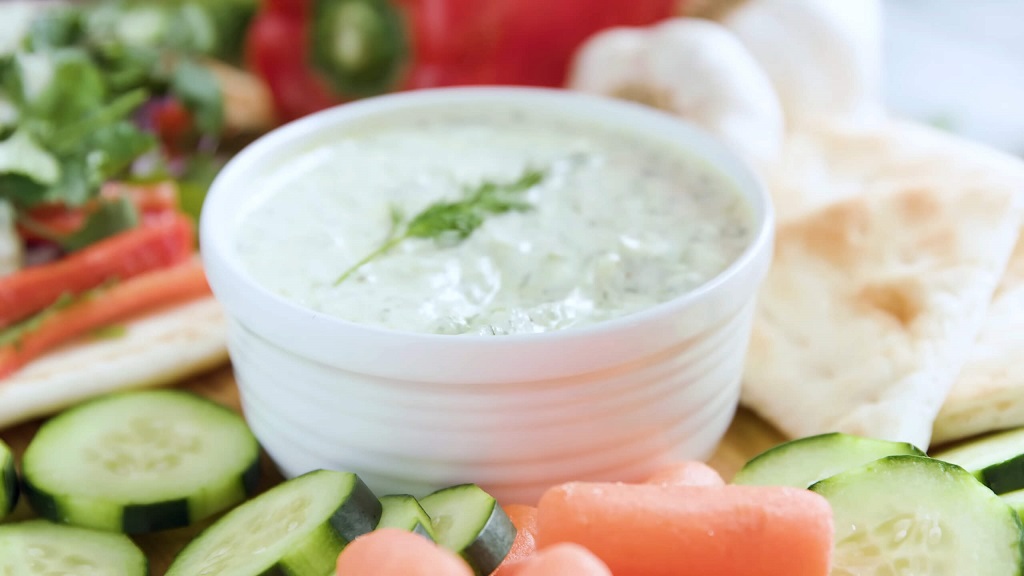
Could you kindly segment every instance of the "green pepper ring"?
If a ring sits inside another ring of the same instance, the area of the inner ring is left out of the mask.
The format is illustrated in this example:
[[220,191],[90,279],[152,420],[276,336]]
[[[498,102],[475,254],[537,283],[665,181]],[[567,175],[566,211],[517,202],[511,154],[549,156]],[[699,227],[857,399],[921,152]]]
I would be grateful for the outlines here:
[[314,0],[310,51],[312,63],[338,93],[343,96],[359,97],[370,96],[386,92],[393,88],[410,57],[410,48],[404,20],[399,10],[387,0]]

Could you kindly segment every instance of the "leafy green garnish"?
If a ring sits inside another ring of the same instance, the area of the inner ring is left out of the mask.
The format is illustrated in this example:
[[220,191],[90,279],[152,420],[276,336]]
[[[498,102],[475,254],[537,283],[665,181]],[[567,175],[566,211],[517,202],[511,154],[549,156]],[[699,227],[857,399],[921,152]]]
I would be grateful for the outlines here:
[[54,157],[37,142],[33,136],[24,130],[18,130],[9,138],[0,142],[0,174],[17,174],[40,185],[51,185],[56,184],[60,177],[60,166]]
[[430,239],[441,242],[460,242],[468,237],[483,224],[488,216],[515,211],[526,211],[532,208],[531,204],[522,198],[523,193],[540,183],[546,175],[543,171],[529,170],[512,183],[485,182],[466,192],[463,199],[453,202],[442,202],[434,203],[406,222],[400,209],[394,206],[390,207],[391,228],[383,243],[348,269],[334,283],[338,286],[361,268],[375,259],[386,254],[403,242],[411,238]]
[[209,69],[193,62],[185,60],[178,63],[174,68],[170,81],[170,92],[178,98],[188,109],[193,110],[197,127],[203,132],[214,134],[221,132],[224,120],[223,96],[217,79]]
[[82,32],[81,11],[68,7],[61,7],[44,10],[34,18],[30,25],[24,43],[28,49],[34,51],[71,46],[79,37]]
[[143,89],[111,95],[96,64],[82,49],[61,48],[37,53],[20,52],[0,67],[0,96],[17,109],[16,129],[5,138],[0,135],[0,174],[0,198],[10,201],[22,209],[45,203],[59,203],[71,206],[81,205],[95,196],[104,182],[125,174],[135,159],[155,146],[155,138],[136,127],[128,118],[149,96]]

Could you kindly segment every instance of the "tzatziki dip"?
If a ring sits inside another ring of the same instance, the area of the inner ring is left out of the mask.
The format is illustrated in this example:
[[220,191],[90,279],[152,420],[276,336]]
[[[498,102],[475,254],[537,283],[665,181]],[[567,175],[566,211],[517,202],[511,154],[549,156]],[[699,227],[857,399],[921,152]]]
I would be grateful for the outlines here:
[[[749,245],[755,232],[753,211],[729,178],[676,144],[620,129],[525,109],[492,106],[405,112],[362,122],[281,161],[242,207],[236,249],[245,269],[262,286],[302,306],[352,322],[409,332],[496,335],[545,332],[583,326],[635,313],[689,292],[724,271]],[[419,214],[439,206],[461,206],[489,190],[513,199],[510,205],[486,212],[461,235],[458,231],[402,237]]]

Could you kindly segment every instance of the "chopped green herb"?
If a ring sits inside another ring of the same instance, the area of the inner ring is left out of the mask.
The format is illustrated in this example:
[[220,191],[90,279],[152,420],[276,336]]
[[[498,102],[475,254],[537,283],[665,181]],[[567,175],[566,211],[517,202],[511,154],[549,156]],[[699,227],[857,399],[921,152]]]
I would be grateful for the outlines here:
[[361,268],[375,259],[386,254],[404,241],[412,238],[431,239],[440,242],[459,242],[467,238],[482,225],[488,216],[515,211],[527,211],[533,206],[522,198],[523,193],[540,183],[546,175],[543,171],[529,170],[514,182],[504,184],[485,182],[468,191],[462,200],[451,202],[439,202],[429,206],[406,223],[399,207],[390,207],[391,229],[381,245],[349,268],[336,280],[335,285],[339,285]]
[[117,325],[113,325],[102,327],[91,332],[91,336],[95,339],[104,340],[110,340],[122,338],[127,334],[127,327],[119,324]]

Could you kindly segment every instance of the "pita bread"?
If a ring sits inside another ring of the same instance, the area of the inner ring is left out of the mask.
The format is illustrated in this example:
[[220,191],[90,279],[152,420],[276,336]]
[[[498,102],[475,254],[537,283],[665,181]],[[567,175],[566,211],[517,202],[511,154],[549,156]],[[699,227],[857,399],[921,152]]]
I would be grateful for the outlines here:
[[783,222],[837,201],[864,194],[886,193],[913,188],[930,188],[938,191],[962,188],[966,183],[981,188],[992,187],[998,189],[1021,186],[1024,181],[1024,163],[1013,157],[933,128],[911,122],[886,120],[877,124],[854,125],[837,121],[821,122],[788,136],[780,162],[764,175],[774,200],[778,219]]
[[1024,238],[1018,242],[1007,270],[993,299],[983,329],[972,350],[968,361],[952,388],[934,425],[934,442],[945,442],[995,430],[1024,426]]
[[125,324],[125,334],[114,338],[79,342],[46,355],[8,378],[0,380],[0,429],[5,427],[64,409],[84,400],[109,392],[167,384],[219,366],[227,361],[225,316],[212,296],[148,315]]
[[[927,126],[901,121],[887,121],[871,126],[855,126],[833,121],[820,123],[789,136],[781,162],[766,176],[781,221],[790,220],[836,202],[866,194],[886,194],[918,186],[938,191],[955,190],[965,182],[977,187],[1024,191],[1024,163],[1015,158]],[[1024,372],[1017,360],[1024,348],[1024,239],[1015,250],[989,310],[984,327],[959,378],[957,378],[934,425],[935,442],[944,442],[996,429],[1024,425],[1024,402],[1018,401],[1024,391]]]
[[[891,191],[873,190],[804,215],[779,227],[774,263],[762,289],[744,381],[743,401],[788,435],[799,436],[836,431],[910,442],[925,449],[929,444],[933,422],[982,325],[989,304],[1016,241],[1021,222],[1017,187],[974,187],[970,180],[959,180],[959,187],[948,173],[942,189],[918,186]],[[929,179],[947,168],[931,164]]]

